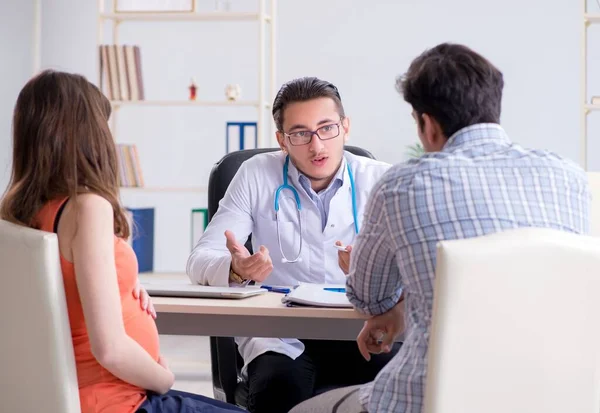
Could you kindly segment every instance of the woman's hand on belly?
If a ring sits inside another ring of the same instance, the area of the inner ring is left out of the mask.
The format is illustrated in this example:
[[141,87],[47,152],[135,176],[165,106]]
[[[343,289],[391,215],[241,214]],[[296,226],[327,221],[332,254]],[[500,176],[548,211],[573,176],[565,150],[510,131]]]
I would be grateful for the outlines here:
[[140,303],[140,307],[153,317],[153,319],[156,319],[157,315],[150,296],[145,289],[140,283],[138,278],[134,287],[133,291],[133,295]]

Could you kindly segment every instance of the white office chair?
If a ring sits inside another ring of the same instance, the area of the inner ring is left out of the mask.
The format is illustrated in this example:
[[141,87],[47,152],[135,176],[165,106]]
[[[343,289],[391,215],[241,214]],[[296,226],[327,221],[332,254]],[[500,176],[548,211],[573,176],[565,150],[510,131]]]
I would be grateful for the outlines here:
[[513,230],[478,238],[441,242],[438,247],[433,317],[428,358],[428,371],[424,413],[598,413],[600,409],[600,239],[547,229],[532,229]]
[[0,410],[4,412],[28,412],[73,413],[80,412],[80,407],[74,357],[59,258],[58,241],[56,235],[16,225],[0,220],[0,291]]
[[600,236],[600,172],[587,172],[589,184],[592,199],[590,207],[590,213],[591,229],[590,234],[594,236]]

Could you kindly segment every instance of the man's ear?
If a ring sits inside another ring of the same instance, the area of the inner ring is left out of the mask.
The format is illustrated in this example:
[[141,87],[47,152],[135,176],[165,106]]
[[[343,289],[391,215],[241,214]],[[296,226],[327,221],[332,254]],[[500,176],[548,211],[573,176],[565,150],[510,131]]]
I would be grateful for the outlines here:
[[286,144],[285,137],[283,133],[279,131],[277,131],[276,134],[277,141],[281,149],[284,153],[287,153],[287,149]]
[[342,120],[341,125],[342,128],[344,133],[344,143],[345,143],[349,140],[350,126],[350,120],[348,117],[344,117]]
[[422,131],[424,139],[428,142],[430,148],[437,151],[441,150],[445,144],[446,140],[447,140],[438,121],[427,113],[422,114],[423,126]]

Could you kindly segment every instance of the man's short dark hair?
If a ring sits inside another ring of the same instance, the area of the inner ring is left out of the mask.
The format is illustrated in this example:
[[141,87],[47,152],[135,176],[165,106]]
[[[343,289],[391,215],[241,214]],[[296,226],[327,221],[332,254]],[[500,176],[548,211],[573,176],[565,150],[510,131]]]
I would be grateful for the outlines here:
[[301,102],[323,97],[331,98],[335,103],[340,116],[344,117],[345,115],[340,95],[337,88],[331,83],[314,77],[303,77],[288,82],[283,85],[278,92],[274,100],[272,112],[275,123],[278,131],[283,131],[283,115],[286,107],[290,104],[296,102]]
[[428,114],[438,122],[447,139],[462,128],[479,123],[500,123],[502,92],[504,83],[502,73],[486,59],[466,46],[456,44],[444,43],[426,51],[414,60],[405,75],[397,79],[396,87],[419,116],[419,127],[423,127],[422,114]]

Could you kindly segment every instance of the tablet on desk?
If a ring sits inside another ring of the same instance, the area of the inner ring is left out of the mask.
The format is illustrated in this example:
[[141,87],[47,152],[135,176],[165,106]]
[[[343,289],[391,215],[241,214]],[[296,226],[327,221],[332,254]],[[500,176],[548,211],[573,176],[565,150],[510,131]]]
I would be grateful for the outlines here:
[[150,296],[159,297],[175,297],[198,298],[212,298],[241,299],[269,292],[259,287],[223,287],[207,286],[192,284],[188,282],[187,284],[179,283],[174,284],[162,283],[141,283]]

